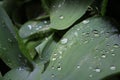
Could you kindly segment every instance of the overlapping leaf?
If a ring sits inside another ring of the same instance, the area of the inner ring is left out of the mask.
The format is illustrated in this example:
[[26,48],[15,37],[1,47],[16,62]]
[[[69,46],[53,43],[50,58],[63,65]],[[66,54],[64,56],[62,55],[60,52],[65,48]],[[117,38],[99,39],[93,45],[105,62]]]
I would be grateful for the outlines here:
[[94,0],[56,0],[52,1],[52,3],[50,13],[51,22],[50,27],[54,29],[61,30],[65,29],[69,27],[76,21],[84,15],[88,7],[93,1]]
[[120,67],[119,63],[120,57],[119,59],[120,53],[119,55],[120,49],[120,38],[118,35],[118,31],[115,27],[115,25],[113,25],[105,18],[98,17],[94,17],[83,21],[79,24],[75,26],[69,31],[66,33],[59,43],[52,55],[49,66],[43,74],[41,78],[41,80],[64,80],[98,80],[102,79],[106,76],[120,72]]
[[8,66],[12,68],[17,67],[22,65],[26,65],[25,61],[26,61],[24,57],[22,56],[18,46],[17,42],[15,38],[15,34],[12,23],[11,22],[9,18],[3,9],[0,7],[0,21],[1,19],[0,24],[0,57]]
[[51,29],[49,27],[49,21],[40,21],[42,22],[36,21],[30,21],[26,23],[22,26],[22,27],[19,32],[20,37],[22,38],[26,38],[31,36],[36,37],[36,36],[43,37],[46,35],[49,35],[49,32],[51,32]]

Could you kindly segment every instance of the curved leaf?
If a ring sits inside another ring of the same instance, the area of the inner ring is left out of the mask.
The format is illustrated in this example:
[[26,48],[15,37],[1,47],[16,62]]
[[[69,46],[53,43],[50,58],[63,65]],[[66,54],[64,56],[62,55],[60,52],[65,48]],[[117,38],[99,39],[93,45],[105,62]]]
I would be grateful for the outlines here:
[[50,27],[54,29],[61,30],[65,29],[69,27],[76,21],[84,15],[89,5],[92,5],[90,4],[94,1],[92,0],[54,0],[52,5],[51,8],[50,14],[51,22]]
[[18,44],[15,38],[15,34],[12,23],[11,22],[9,18],[3,9],[0,7],[0,21],[1,19],[0,24],[0,57],[8,66],[12,68],[20,66],[26,65],[26,61],[28,61],[22,56],[18,46]]
[[51,34],[53,35],[48,36],[50,37],[45,38],[45,40],[39,45],[35,48],[38,53],[40,58],[41,58],[42,63],[47,63],[49,60],[52,53],[52,52],[56,46],[57,42],[54,37],[56,35]]
[[21,68],[13,69],[7,73],[5,75],[3,78],[3,80],[26,80],[26,79],[30,73],[30,72],[20,67]]
[[40,76],[43,70],[44,66],[40,64],[36,64],[33,71],[31,71],[28,69],[24,67],[20,67],[16,69],[13,69],[6,74],[5,75],[3,78],[3,80],[39,80],[40,78]]
[[[51,31],[51,29],[50,29],[48,24],[50,23],[47,21],[40,21],[42,22],[36,21],[30,21],[26,23],[22,26],[22,27],[19,32],[20,37],[22,38],[26,38],[31,36],[36,37],[36,36],[43,37],[46,35],[50,35],[49,34]],[[36,35],[35,36],[35,34],[36,34]]]
[[120,57],[119,51],[120,53],[120,38],[116,32],[118,32],[114,25],[111,24],[106,18],[98,17],[95,17],[85,20],[68,31],[58,44],[56,48],[52,54],[52,56],[50,60],[50,63],[48,67],[41,77],[41,80],[99,80],[103,78],[112,74],[120,72],[120,67],[119,63]]

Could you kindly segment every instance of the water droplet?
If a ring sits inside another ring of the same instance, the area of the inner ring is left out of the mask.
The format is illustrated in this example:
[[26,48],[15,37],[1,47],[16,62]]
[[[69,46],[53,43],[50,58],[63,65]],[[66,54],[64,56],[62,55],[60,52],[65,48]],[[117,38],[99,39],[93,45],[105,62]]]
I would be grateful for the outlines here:
[[62,54],[62,51],[59,51],[60,54]]
[[52,69],[55,69],[54,65],[53,67],[52,65]]
[[82,21],[83,24],[85,24],[89,23],[89,20],[86,20]]
[[21,58],[22,57],[19,53],[18,57]]
[[77,31],[76,33],[75,31],[74,34],[77,38],[78,34]]
[[58,7],[59,8],[63,5],[59,4]]
[[43,22],[46,24],[49,22],[45,21]]
[[112,56],[115,56],[115,53],[112,53]]
[[59,66],[58,68],[57,66],[57,70],[60,71],[63,69]]
[[59,56],[59,59],[62,59],[62,56]]
[[25,70],[23,68],[19,67],[18,70],[20,71]]
[[116,70],[116,68],[113,64],[110,68],[112,70]]
[[61,41],[62,44],[66,44],[68,41],[68,39],[67,38],[63,38]]
[[103,53],[101,57],[103,58],[106,58],[106,55],[104,54]]
[[4,48],[2,48],[5,52],[7,49],[3,47]]
[[55,76],[56,75],[52,74],[51,77],[54,78]]
[[94,76],[90,74],[89,77],[93,77]]
[[101,69],[100,68],[96,68],[95,71],[96,72],[101,72]]
[[87,44],[88,42],[88,40],[86,40],[82,43]]
[[39,26],[35,29],[38,30],[39,30],[43,27],[41,26]]
[[54,56],[58,55],[56,54],[58,53],[54,53]]
[[115,45],[112,47],[117,48],[120,46],[118,44],[113,44]]
[[8,41],[11,42],[12,42],[12,40],[8,38]]
[[62,15],[59,16],[60,19],[64,19],[64,16]]
[[112,52],[115,50],[113,49],[109,50]]
[[77,65],[77,69],[81,68],[80,67],[80,65]]
[[57,58],[52,58],[52,61],[55,61],[56,59]]
[[31,24],[30,26],[29,24],[28,27],[31,31],[32,27]]
[[77,30],[79,31],[81,29],[78,28]]
[[95,50],[97,53],[99,51],[97,47]]
[[93,30],[93,33],[95,37],[99,37],[100,36],[98,30]]

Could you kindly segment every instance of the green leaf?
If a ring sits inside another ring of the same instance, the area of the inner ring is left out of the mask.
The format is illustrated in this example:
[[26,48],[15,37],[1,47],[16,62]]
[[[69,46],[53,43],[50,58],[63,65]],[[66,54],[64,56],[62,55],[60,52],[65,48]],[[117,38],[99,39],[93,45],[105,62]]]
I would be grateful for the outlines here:
[[44,68],[44,65],[40,64],[37,64],[35,67],[35,68],[30,74],[26,80],[40,80],[41,74]]
[[51,28],[50,30],[48,23],[49,25],[49,21],[40,21],[42,22],[36,21],[29,21],[23,25],[19,32],[20,37],[23,38],[32,37],[30,36],[35,37],[43,37],[49,35],[50,31],[51,33]]
[[43,70],[44,66],[45,65],[38,64],[37,63],[34,67],[33,71],[31,71],[27,68],[23,67],[20,67],[16,69],[13,69],[4,75],[6,76],[2,77],[5,78],[2,80],[39,80],[40,78],[40,76]]
[[27,61],[22,55],[19,49],[18,44],[15,38],[15,34],[12,23],[11,22],[9,18],[3,9],[0,7],[0,21],[1,19],[0,24],[0,58],[11,68],[17,67],[20,66],[26,65],[26,61]]
[[5,75],[3,78],[3,80],[27,80],[25,79],[29,76],[30,72],[20,67],[16,69],[13,69],[7,73]]
[[[49,60],[52,53],[52,52],[56,46],[57,42],[55,38],[56,38],[55,35],[51,34],[53,35],[51,35],[48,37],[46,37],[44,41],[39,45],[35,48],[38,53],[40,58],[41,58],[42,63],[47,63]],[[40,62],[40,61],[39,60],[39,62]]]
[[57,0],[53,1],[53,3],[51,7],[50,16],[51,22],[50,27],[54,29],[61,30],[65,29],[69,27],[76,21],[84,15],[89,5],[92,5],[90,4],[94,1],[92,0]]
[[0,80],[3,80],[1,72],[0,73]]
[[41,80],[83,80],[89,80],[87,79],[94,80],[100,80],[107,76],[120,72],[120,67],[119,63],[120,57],[119,51],[120,53],[120,38],[118,35],[118,30],[114,27],[117,27],[111,23],[114,23],[110,21],[106,18],[98,17],[94,17],[83,21],[69,30],[60,41],[57,45],[57,46],[54,50],[50,59],[50,64],[42,75],[41,78]]

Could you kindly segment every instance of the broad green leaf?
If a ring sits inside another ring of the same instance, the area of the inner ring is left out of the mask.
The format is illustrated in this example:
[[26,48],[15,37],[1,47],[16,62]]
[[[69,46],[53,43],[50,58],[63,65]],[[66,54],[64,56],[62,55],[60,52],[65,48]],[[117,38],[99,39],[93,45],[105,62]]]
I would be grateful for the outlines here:
[[22,56],[18,46],[18,44],[15,38],[15,32],[13,30],[13,26],[9,18],[3,9],[0,7],[0,21],[1,19],[0,24],[0,58],[11,68],[17,67],[23,65],[25,65],[26,59]]
[[13,69],[7,73],[5,75],[3,78],[3,80],[26,80],[30,73],[30,71],[28,71],[23,68],[20,67],[16,69]]
[[5,78],[2,80],[39,80],[40,78],[40,76],[43,70],[44,66],[44,65],[39,64],[35,64],[34,68],[31,72],[28,68],[22,67],[20,67],[16,69],[13,69],[4,75],[6,76],[2,77]]
[[44,68],[44,65],[40,64],[37,64],[35,67],[35,68],[30,74],[27,78],[26,80],[40,80],[41,74]]
[[29,21],[23,25],[19,32],[20,37],[23,38],[32,37],[30,36],[35,37],[41,37],[48,36],[50,34],[51,30],[51,28],[50,30],[48,23],[49,25],[49,21],[40,21],[42,22],[36,21]]
[[69,30],[63,37],[57,45],[57,46],[54,50],[50,59],[50,64],[42,75],[41,78],[41,80],[100,80],[107,76],[120,72],[120,67],[119,62],[120,58],[120,38],[118,34],[118,31],[112,23],[112,22],[107,19],[108,18],[98,17],[93,17],[83,21]]
[[69,27],[76,21],[84,15],[89,5],[92,5],[90,4],[94,1],[92,0],[54,0],[52,3],[50,14],[50,16],[51,22],[50,27],[54,29],[61,30],[65,29]]

